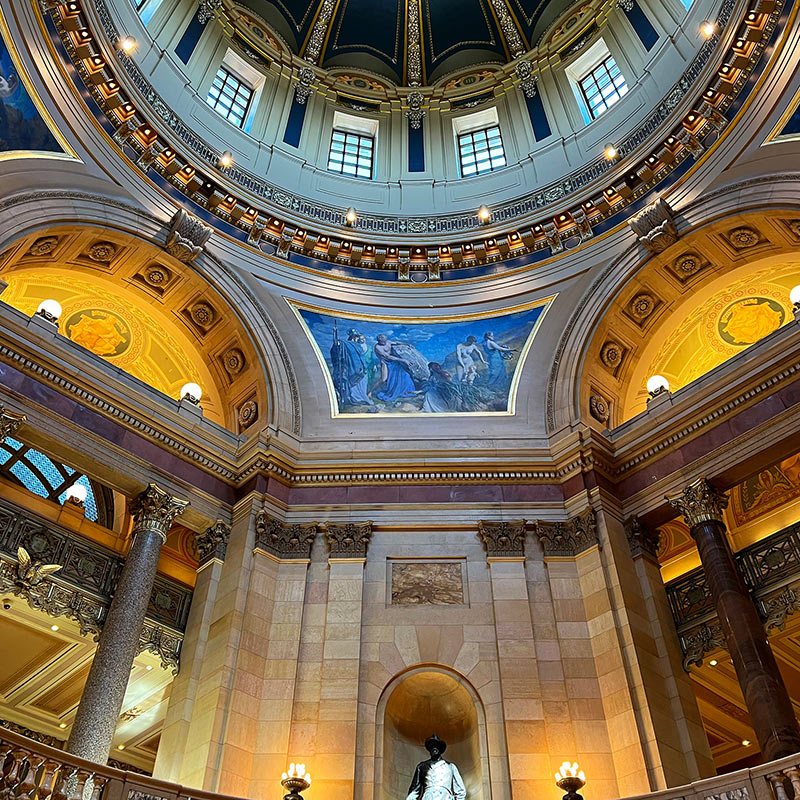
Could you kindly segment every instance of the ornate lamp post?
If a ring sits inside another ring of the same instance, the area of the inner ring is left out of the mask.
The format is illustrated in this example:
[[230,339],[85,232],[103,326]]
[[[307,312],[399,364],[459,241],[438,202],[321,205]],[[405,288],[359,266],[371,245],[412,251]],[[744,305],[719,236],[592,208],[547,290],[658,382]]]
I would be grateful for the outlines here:
[[577,762],[571,763],[565,760],[562,764],[558,772],[555,773],[555,781],[557,786],[565,792],[563,796],[562,800],[583,800],[582,796],[577,792],[585,785],[586,781],[584,772],[580,770]]
[[284,800],[302,800],[302,792],[308,789],[311,783],[311,778],[310,774],[306,772],[305,764],[299,764],[291,763],[288,772],[283,772],[281,783],[288,793],[284,795]]

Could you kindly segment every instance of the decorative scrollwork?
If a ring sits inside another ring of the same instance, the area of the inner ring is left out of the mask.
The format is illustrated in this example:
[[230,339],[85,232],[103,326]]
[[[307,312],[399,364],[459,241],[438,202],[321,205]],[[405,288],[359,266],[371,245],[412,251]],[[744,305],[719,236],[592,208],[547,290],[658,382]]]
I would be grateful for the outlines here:
[[683,662],[684,669],[688,671],[693,664],[698,666],[702,665],[705,654],[719,648],[727,647],[721,628],[718,623],[714,622],[709,624],[705,624],[699,628],[690,632],[686,635],[681,637],[681,643],[685,656]]
[[566,521],[553,522],[537,521],[535,525],[535,531],[543,547],[545,557],[560,556],[575,556],[598,543],[598,536],[596,524],[596,512],[590,508],[581,514]]
[[305,559],[310,558],[310,552],[318,530],[318,523],[296,524],[292,525],[284,523],[272,517],[267,512],[263,511],[258,514],[256,521],[256,549],[260,549],[279,559]]
[[328,545],[331,558],[365,558],[372,535],[372,520],[367,522],[338,524],[327,523],[325,527],[325,537]]
[[489,558],[523,557],[525,553],[526,523],[524,519],[505,521],[478,521],[478,534]]

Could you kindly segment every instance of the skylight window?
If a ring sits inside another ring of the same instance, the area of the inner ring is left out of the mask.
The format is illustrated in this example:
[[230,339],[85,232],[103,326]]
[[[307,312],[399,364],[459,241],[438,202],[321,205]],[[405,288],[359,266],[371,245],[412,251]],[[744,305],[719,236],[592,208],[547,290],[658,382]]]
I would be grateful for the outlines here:
[[499,126],[495,125],[489,127],[458,134],[458,150],[462,177],[484,174],[506,166],[506,158]]
[[578,81],[582,95],[592,119],[596,119],[623,96],[628,90],[625,79],[612,56],[608,56]]
[[208,94],[207,102],[216,112],[239,128],[243,128],[254,93],[253,88],[222,64],[218,70]]
[[332,134],[331,143],[328,160],[328,170],[337,173],[370,180],[373,176],[375,137],[370,135],[334,128]]

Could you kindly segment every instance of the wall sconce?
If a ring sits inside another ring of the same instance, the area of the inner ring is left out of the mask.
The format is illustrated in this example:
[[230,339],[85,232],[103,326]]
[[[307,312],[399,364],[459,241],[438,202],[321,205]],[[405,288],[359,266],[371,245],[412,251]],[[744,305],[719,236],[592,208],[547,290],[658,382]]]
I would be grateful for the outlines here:
[[490,221],[491,217],[491,212],[489,208],[485,205],[481,205],[478,211],[478,217],[482,223],[486,224]]
[[670,390],[670,385],[667,379],[659,375],[654,375],[648,379],[646,386],[649,395],[652,399]]
[[83,507],[87,496],[87,488],[81,484],[76,483],[67,488],[66,493],[65,502],[79,507]]
[[347,226],[353,226],[357,220],[357,214],[356,209],[352,207],[347,209],[345,216],[345,222]]
[[181,401],[186,401],[196,405],[198,405],[202,396],[202,389],[197,383],[188,382],[180,389],[180,397]]
[[565,792],[562,800],[584,800],[578,792],[586,783],[585,773],[580,770],[577,761],[571,764],[566,760],[555,774],[556,785]]
[[126,36],[119,39],[118,44],[119,49],[120,49],[127,54],[130,54],[136,47],[136,40],[130,36]]
[[36,314],[52,324],[57,325],[62,312],[62,307],[58,301],[51,299],[46,299],[39,304]]
[[288,772],[284,772],[282,775],[281,785],[288,791],[283,800],[302,800],[301,793],[310,787],[311,781],[311,777],[305,768],[305,764],[299,764],[291,763]]

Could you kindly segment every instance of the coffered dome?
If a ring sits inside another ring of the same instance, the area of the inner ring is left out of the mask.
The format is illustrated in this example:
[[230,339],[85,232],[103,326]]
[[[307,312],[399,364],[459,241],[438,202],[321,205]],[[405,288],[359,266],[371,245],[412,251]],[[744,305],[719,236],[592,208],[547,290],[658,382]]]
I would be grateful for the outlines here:
[[567,8],[571,0],[382,0],[246,0],[245,5],[270,24],[293,52],[323,67],[355,67],[375,72],[399,84],[414,86],[432,83],[451,71],[482,63],[505,63],[531,48],[545,26]]

